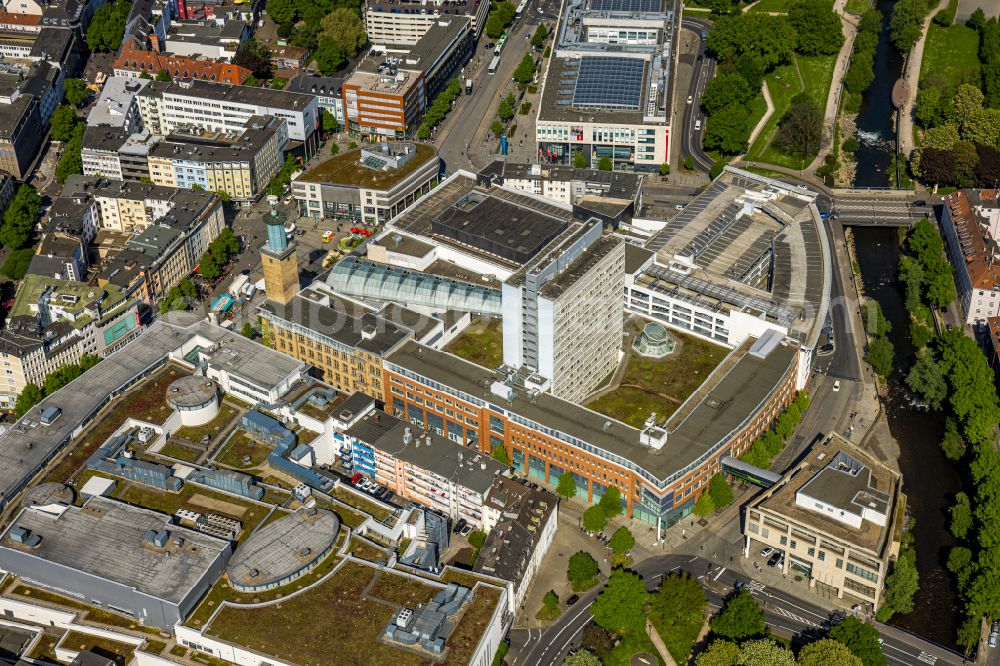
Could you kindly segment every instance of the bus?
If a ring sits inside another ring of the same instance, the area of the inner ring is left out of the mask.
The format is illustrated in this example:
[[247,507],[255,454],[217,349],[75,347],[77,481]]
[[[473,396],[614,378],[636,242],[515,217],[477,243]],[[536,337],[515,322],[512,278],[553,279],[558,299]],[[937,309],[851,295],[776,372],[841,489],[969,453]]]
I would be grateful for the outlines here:
[[526,9],[528,4],[528,0],[521,0],[520,4],[516,7],[515,18],[517,19],[521,18]]
[[507,33],[503,33],[497,42],[495,49],[495,55],[498,56],[500,55],[505,44],[508,38]]
[[500,62],[500,55],[495,55],[489,65],[488,72],[489,75],[494,75],[496,72]]

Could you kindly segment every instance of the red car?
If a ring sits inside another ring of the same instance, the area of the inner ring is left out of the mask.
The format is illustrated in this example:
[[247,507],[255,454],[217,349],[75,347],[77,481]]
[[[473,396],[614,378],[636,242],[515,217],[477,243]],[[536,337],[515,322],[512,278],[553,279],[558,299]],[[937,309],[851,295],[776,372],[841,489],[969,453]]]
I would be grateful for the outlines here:
[[357,485],[364,478],[362,474],[358,473],[352,476],[350,481],[351,485]]

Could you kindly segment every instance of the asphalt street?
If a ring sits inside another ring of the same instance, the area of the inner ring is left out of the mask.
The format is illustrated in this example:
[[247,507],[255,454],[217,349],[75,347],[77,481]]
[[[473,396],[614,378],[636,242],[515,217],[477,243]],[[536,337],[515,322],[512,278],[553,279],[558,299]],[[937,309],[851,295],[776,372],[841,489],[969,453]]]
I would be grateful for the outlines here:
[[[916,206],[913,201],[893,201],[875,198],[863,199],[853,198],[837,198],[835,209],[838,220],[843,224],[874,226],[889,226],[908,225],[922,218],[934,215],[933,205]],[[930,201],[925,203],[934,204]]]
[[[684,571],[699,579],[706,591],[711,609],[717,610],[734,590],[737,583],[746,584],[763,608],[768,625],[775,634],[790,638],[798,636],[812,638],[822,634],[831,617],[830,612],[815,605],[769,588],[765,585],[727,567],[702,558],[676,554],[651,557],[635,565],[632,569],[644,578],[649,589],[654,589],[665,575]],[[579,645],[579,635],[591,620],[590,607],[601,589],[595,588],[584,595],[546,630],[520,630],[511,632],[511,652],[508,661],[513,666],[559,666],[571,650]],[[883,651],[890,664],[899,665],[944,664],[963,664],[963,659],[960,655],[890,627],[879,625],[883,640]]]
[[693,60],[693,69],[688,94],[692,98],[692,102],[686,105],[680,130],[681,150],[682,159],[687,156],[691,156],[697,167],[708,172],[715,161],[703,151],[701,144],[701,138],[703,129],[694,130],[695,123],[701,116],[701,98],[707,83],[713,77],[716,65],[714,60],[706,54],[702,37],[712,25],[708,22],[700,19],[686,18],[682,20],[682,27],[694,32],[701,45],[697,52],[704,57],[699,61],[694,56],[686,55],[682,57]]

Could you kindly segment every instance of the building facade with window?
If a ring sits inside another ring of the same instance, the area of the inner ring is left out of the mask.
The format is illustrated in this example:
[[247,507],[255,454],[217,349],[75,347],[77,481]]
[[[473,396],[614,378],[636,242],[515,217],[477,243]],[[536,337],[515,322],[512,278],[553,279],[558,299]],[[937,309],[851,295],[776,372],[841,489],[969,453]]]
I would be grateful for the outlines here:
[[758,556],[755,550],[765,547],[783,553],[782,570],[807,576],[810,586],[869,607],[873,611],[881,605],[883,591],[890,564],[898,555],[906,500],[900,474],[834,432],[813,448],[805,459],[788,472],[778,483],[752,500],[744,509],[745,557]]
[[1000,236],[1000,205],[995,191],[959,190],[945,196],[941,219],[941,228],[948,257],[952,265],[959,297],[967,324],[985,323],[989,318],[1000,316],[1000,254],[997,249],[997,240]]

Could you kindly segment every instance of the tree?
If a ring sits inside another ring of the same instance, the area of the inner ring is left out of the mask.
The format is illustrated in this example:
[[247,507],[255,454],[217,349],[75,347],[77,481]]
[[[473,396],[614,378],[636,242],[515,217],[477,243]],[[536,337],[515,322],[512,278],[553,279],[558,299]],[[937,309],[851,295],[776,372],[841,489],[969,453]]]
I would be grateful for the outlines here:
[[510,461],[505,447],[501,444],[496,446],[491,453],[491,457],[502,464],[508,466],[510,465]]
[[554,592],[550,590],[543,597],[543,613],[546,619],[551,620],[557,618],[561,613],[558,596]]
[[735,103],[745,105],[752,101],[758,94],[758,90],[753,89],[745,77],[736,71],[728,73],[719,73],[706,84],[701,103],[706,113],[710,116]]
[[916,362],[906,377],[905,382],[910,390],[922,396],[924,400],[932,409],[940,410],[948,394],[948,388],[947,381],[930,350],[925,349],[918,353]]
[[166,82],[171,80],[169,72],[165,69],[161,69],[156,75],[155,80],[157,81]]
[[69,105],[64,104],[58,106],[53,113],[50,124],[50,136],[53,140],[60,141],[67,141],[72,137],[74,129],[80,121],[76,114],[75,110]]
[[575,591],[582,591],[588,589],[597,583],[597,577],[599,573],[599,567],[597,561],[588,553],[581,550],[571,556],[568,563],[567,576]]
[[325,76],[330,76],[345,65],[346,61],[339,45],[329,37],[325,36],[320,38],[316,49],[313,54],[318,69],[321,74]]
[[17,396],[14,410],[16,418],[20,419],[25,414],[33,407],[44,399],[44,394],[41,388],[32,383],[28,383]]
[[87,88],[85,82],[78,78],[67,78],[64,84],[64,93],[66,101],[70,104],[77,107],[82,106],[89,96],[90,91]]
[[954,111],[954,118],[959,127],[976,113],[975,112],[983,109],[984,101],[984,95],[980,88],[976,85],[972,85],[964,82],[957,87],[952,98],[952,104]]
[[481,549],[484,546],[487,534],[481,530],[475,530],[468,535],[468,541],[471,546],[477,550]]
[[[960,137],[957,124],[947,123],[946,124],[935,126],[926,130],[921,140],[921,146],[924,148],[935,148],[941,150],[951,150],[960,139]],[[923,169],[923,158],[921,164]]]
[[59,184],[64,183],[66,179],[71,175],[78,174],[82,174],[83,168],[81,150],[85,126],[82,122],[75,126],[71,137],[66,143],[61,157],[56,169],[55,176]]
[[798,38],[796,50],[803,55],[832,55],[839,51],[844,42],[840,17],[833,11],[833,3],[829,0],[798,0],[790,5],[788,12],[788,22],[796,31]]
[[917,95],[915,109],[915,117],[918,123],[922,128],[926,129],[934,125],[942,124],[943,118],[943,114],[941,108],[942,97],[939,88],[927,86],[918,90]]
[[961,135],[963,139],[979,146],[996,146],[1000,139],[1000,109],[984,109],[980,108],[967,116],[961,126]]
[[645,619],[644,609],[648,595],[644,582],[637,574],[617,567],[612,573],[604,589],[591,606],[591,614],[598,625],[622,635],[644,633]]
[[492,134],[499,138],[504,132],[504,127],[500,120],[494,120],[490,126],[490,130]]
[[739,663],[740,655],[740,647],[731,641],[717,639],[713,641],[705,651],[698,655],[696,659],[696,666],[734,666]]
[[567,656],[563,662],[563,666],[602,666],[602,660],[592,653],[585,649],[581,649]]
[[910,51],[921,37],[923,18],[927,11],[927,5],[926,0],[899,0],[894,7],[889,24],[891,40],[898,51],[904,54]]
[[583,514],[583,526],[586,531],[591,532],[599,532],[604,529],[607,523],[607,517],[603,511],[599,506],[595,505],[588,508]]
[[956,461],[962,458],[968,448],[959,430],[958,421],[953,417],[947,417],[945,424],[945,431],[940,444],[942,451],[949,460]]
[[0,268],[0,273],[11,280],[17,281],[23,279],[26,273],[30,263],[35,253],[33,248],[29,247],[10,251],[7,257]]
[[865,623],[854,617],[847,617],[830,629],[828,637],[843,644],[850,650],[852,654],[860,658],[864,666],[888,666],[888,662],[882,652],[879,633],[873,626]]
[[132,4],[123,0],[116,0],[100,7],[94,14],[86,33],[85,40],[91,51],[100,52],[113,52],[118,50],[124,36],[125,26],[131,5]]
[[557,487],[557,493],[562,496],[568,499],[576,496],[576,487],[574,477],[572,472],[566,471],[561,474],[558,478]]
[[950,548],[946,565],[946,569],[955,576],[957,588],[963,594],[974,571],[974,564],[972,560],[972,553],[970,549],[962,546],[958,546]]
[[598,169],[602,171],[613,171],[613,159],[609,156],[604,156],[599,159],[598,164]]
[[589,167],[588,161],[583,152],[577,152],[572,159],[572,163],[575,168],[581,169],[585,169]]
[[844,644],[832,639],[821,639],[803,647],[799,654],[798,661],[798,666],[863,666],[861,659],[852,653]]
[[661,176],[666,176],[670,174],[671,168],[671,164],[665,162],[660,165],[660,172]]
[[615,640],[613,634],[594,623],[588,623],[584,628],[580,640],[581,647],[596,655],[603,661],[607,660],[615,646]]
[[530,53],[526,53],[523,57],[521,61],[515,69],[513,73],[513,79],[518,82],[524,85],[531,81],[535,73],[536,68],[534,60]]
[[599,501],[599,506],[607,518],[610,518],[621,514],[623,510],[621,502],[621,494],[616,486],[609,486]]
[[715,509],[715,507],[710,493],[706,491],[699,496],[694,506],[693,511],[698,517],[705,517],[711,514]]
[[694,641],[703,624],[708,603],[705,591],[697,580],[687,574],[665,576],[657,591],[649,596],[648,617],[668,646],[678,663],[685,663]]
[[3,216],[3,222],[0,226],[0,243],[14,251],[26,246],[30,241],[34,226],[37,221],[41,203],[41,197],[31,185],[24,184],[19,187],[14,197]]
[[749,112],[745,104],[737,102],[733,102],[710,116],[707,120],[703,137],[703,146],[710,150],[717,150],[725,154],[738,154],[746,151],[749,137]]
[[493,38],[499,37],[513,20],[516,13],[514,6],[510,2],[504,1],[495,3],[488,16],[485,28],[486,33]]
[[743,56],[748,56],[758,62],[764,72],[771,71],[776,66],[790,61],[797,42],[795,31],[784,16],[773,16],[763,13],[743,13],[733,16],[724,16],[715,21],[714,28],[708,33],[707,48],[723,63],[738,63]]
[[956,493],[955,502],[949,510],[950,516],[950,531],[956,538],[965,539],[969,531],[972,527],[973,519],[972,510],[969,498],[967,494],[963,492]]
[[533,35],[530,43],[533,48],[538,49],[542,47],[548,36],[548,30],[544,23],[539,23]]
[[513,95],[510,95],[502,100],[496,113],[503,122],[507,122],[513,117],[515,112]]
[[722,509],[731,504],[734,498],[731,488],[722,473],[716,473],[710,481],[708,492],[712,499],[712,503],[716,509]]
[[774,640],[769,639],[750,640],[741,645],[739,663],[743,666],[795,666],[795,657],[790,650],[777,644]]
[[253,339],[257,336],[257,332],[250,322],[246,322],[241,330],[241,334],[246,338]]
[[976,614],[967,618],[962,623],[957,631],[956,641],[959,646],[963,648],[966,655],[971,655],[974,649],[979,643],[981,637],[982,623],[982,618]]
[[780,121],[775,139],[780,147],[788,153],[795,156],[804,157],[810,156],[818,149],[822,136],[823,113],[814,100],[805,93],[801,93],[793,99],[791,106]]
[[352,9],[345,7],[336,8],[321,20],[322,35],[330,38],[339,46],[341,51],[349,58],[354,58],[367,43],[367,35],[365,31],[364,23],[359,13]]
[[891,572],[886,579],[884,597],[884,604],[894,612],[906,614],[913,610],[913,598],[919,587],[919,576],[916,566],[916,555],[914,549],[910,548],[902,551],[896,561]]
[[328,110],[324,108],[322,111],[321,120],[321,124],[323,132],[329,134],[337,132],[340,128],[339,122],[335,116]]
[[248,74],[241,84],[249,87],[259,87],[260,83],[257,77],[252,74]]
[[630,551],[635,545],[636,541],[630,530],[626,526],[621,526],[613,534],[608,545],[615,554],[620,555],[624,555]]
[[866,361],[870,364],[875,372],[881,376],[886,377],[891,373],[893,364],[894,350],[892,343],[885,336],[880,336],[869,343],[869,348],[865,356]]
[[765,618],[761,608],[746,589],[741,589],[730,597],[723,608],[710,622],[710,627],[713,635],[739,642],[746,639],[765,635]]
[[296,17],[296,10],[294,0],[268,0],[266,6],[266,11],[277,24],[289,24],[293,22]]

